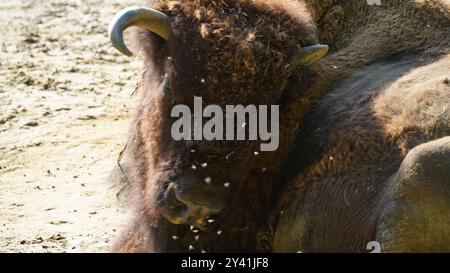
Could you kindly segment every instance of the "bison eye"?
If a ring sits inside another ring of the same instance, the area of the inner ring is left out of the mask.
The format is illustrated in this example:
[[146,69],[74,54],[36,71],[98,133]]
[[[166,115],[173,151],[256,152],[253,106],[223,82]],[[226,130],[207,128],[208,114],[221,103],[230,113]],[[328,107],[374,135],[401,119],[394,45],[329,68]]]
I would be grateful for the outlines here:
[[171,96],[173,95],[173,91],[170,85],[169,80],[169,76],[167,72],[163,77],[163,83],[162,81],[164,95],[167,96]]

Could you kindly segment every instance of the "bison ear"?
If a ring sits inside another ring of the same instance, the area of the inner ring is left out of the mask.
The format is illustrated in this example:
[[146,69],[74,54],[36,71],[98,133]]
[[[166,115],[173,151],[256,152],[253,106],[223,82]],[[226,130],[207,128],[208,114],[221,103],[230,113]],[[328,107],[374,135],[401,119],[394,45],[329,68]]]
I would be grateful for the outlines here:
[[308,66],[318,61],[324,57],[325,57],[329,50],[329,47],[326,45],[317,44],[319,45],[308,46],[300,48],[295,54],[290,65],[292,70],[299,69],[297,68]]

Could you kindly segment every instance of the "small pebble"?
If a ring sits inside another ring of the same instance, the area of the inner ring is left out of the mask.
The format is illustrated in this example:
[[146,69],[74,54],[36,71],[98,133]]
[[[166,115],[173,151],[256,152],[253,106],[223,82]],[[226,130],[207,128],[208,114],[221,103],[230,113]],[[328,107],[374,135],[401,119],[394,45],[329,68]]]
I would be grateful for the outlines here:
[[33,121],[26,123],[25,126],[31,127],[35,127],[39,125],[39,123],[35,121]]

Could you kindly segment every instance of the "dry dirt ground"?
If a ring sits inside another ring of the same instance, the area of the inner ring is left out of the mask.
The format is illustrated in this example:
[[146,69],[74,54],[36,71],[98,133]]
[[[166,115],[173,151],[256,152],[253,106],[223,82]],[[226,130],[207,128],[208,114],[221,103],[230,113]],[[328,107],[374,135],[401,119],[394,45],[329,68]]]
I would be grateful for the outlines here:
[[135,99],[131,95],[135,87],[140,68],[139,60],[122,57],[111,47],[107,38],[107,26],[114,14],[123,7],[141,4],[146,1],[104,0],[54,0],[46,1],[24,0],[0,0],[0,113],[0,252],[107,252],[126,219],[126,211],[120,207],[107,179],[125,142]]

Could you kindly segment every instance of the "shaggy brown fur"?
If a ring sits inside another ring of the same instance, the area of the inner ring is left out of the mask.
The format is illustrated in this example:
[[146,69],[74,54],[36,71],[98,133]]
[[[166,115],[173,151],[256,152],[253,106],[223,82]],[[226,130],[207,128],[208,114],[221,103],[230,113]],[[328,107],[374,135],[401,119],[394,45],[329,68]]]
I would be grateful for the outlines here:
[[[142,98],[129,146],[134,164],[130,176],[138,213],[135,222],[116,245],[115,251],[272,251],[361,251],[367,242],[374,238],[379,198],[386,181],[398,168],[409,149],[418,144],[449,134],[448,120],[442,118],[442,113],[427,112],[422,105],[440,106],[448,101],[448,92],[436,77],[428,76],[427,80],[437,85],[434,92],[428,92],[415,83],[412,77],[422,77],[431,71],[437,71],[449,64],[447,58],[421,70],[416,68],[433,62],[448,53],[450,26],[449,8],[441,1],[385,1],[381,7],[370,7],[358,0],[314,1],[225,1],[161,1],[156,7],[171,16],[175,39],[168,46],[153,34],[141,30],[139,44],[144,55],[147,71],[144,78]],[[171,122],[169,118],[172,105],[181,103],[192,105],[194,95],[203,97],[206,104],[281,104],[280,147],[277,152],[254,156],[255,143],[212,143],[200,142],[176,143],[169,139]],[[230,193],[233,197],[226,215],[208,232],[193,233],[188,226],[174,225],[160,217],[158,201],[169,181],[184,176],[193,176],[200,180],[208,176],[221,185],[224,181],[233,181]],[[332,33],[319,36],[332,44],[334,53],[316,65],[290,76],[289,62],[297,47],[316,43],[317,34],[305,6],[312,10],[313,17],[320,27],[319,33]],[[330,24],[321,24],[321,20],[335,5],[346,16],[340,16],[341,28],[327,30]],[[164,95],[161,78],[165,71],[169,73],[169,86]],[[190,166],[208,162],[208,167],[194,174]],[[315,220],[306,221],[306,216],[319,215]],[[367,177],[365,182],[354,178]]]
[[[383,6],[370,8],[362,7],[358,14],[351,1],[337,1],[347,13],[345,32],[335,43],[335,52],[314,67],[317,74],[326,76],[316,81],[310,91],[320,99],[313,111],[306,115],[297,141],[298,145],[288,163],[294,174],[300,173],[295,182],[288,185],[280,205],[273,211],[278,223],[273,246],[275,251],[364,251],[366,243],[375,239],[378,217],[384,206],[380,201],[390,177],[396,173],[403,159],[413,147],[431,140],[450,135],[450,113],[448,108],[450,90],[446,81],[450,65],[448,54],[450,46],[450,18],[448,5],[442,1],[386,1]],[[365,14],[366,22],[353,25],[350,17]],[[433,251],[433,247],[421,245],[423,251]],[[434,251],[448,251],[448,240],[445,248],[434,249]],[[409,251],[400,246],[391,250]],[[286,216],[278,217],[281,210]],[[442,236],[449,240],[450,233]],[[297,225],[286,225],[294,221]],[[330,94],[323,98],[324,93]]]
[[[182,89],[182,94],[187,99],[177,102],[191,104],[193,96],[202,96],[206,104],[269,104],[279,97],[282,89],[290,73],[289,63],[293,55],[299,47],[316,43],[312,24],[304,6],[294,1],[247,1],[175,1],[159,2],[155,7],[172,17],[175,40],[169,45],[168,54],[172,59],[170,72],[171,88],[175,91]],[[153,60],[153,55],[148,54],[147,59]],[[263,90],[266,92],[251,92],[251,90]]]

